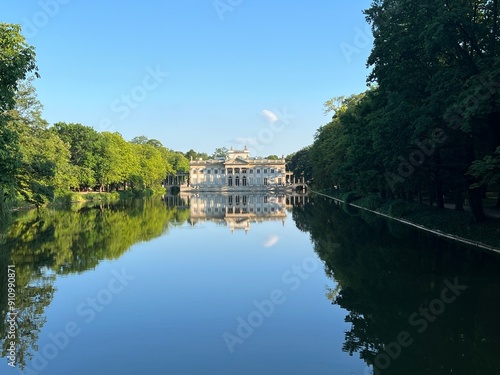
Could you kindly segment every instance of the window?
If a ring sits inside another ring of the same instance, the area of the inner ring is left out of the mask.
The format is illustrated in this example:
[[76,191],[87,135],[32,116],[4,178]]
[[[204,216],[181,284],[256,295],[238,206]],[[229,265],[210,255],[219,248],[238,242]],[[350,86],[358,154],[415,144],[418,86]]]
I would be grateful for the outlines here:
[[228,174],[233,174],[233,169],[232,168],[228,168],[227,171]]
[[240,186],[240,180],[239,176],[236,176],[235,181],[235,186]]
[[207,174],[210,174],[211,172],[210,168],[209,170],[208,168],[206,171]]
[[264,185],[268,185],[268,179],[266,178],[264,178]]
[[260,173],[260,168],[259,170],[258,168],[256,173],[260,174],[258,173]]
[[264,169],[264,174],[267,174],[268,172],[268,170],[266,169]]
[[232,186],[233,185],[233,181],[231,176],[229,176],[228,181],[228,186]]
[[242,183],[243,186],[247,186],[247,180],[246,176],[243,176]]
[[253,169],[249,169],[249,173],[252,174],[253,174]]
[[241,197],[237,196],[235,198],[236,205],[239,205],[240,203],[240,198]]
[[268,196],[264,196],[264,203],[268,203]]
[[278,184],[281,185],[282,185],[282,178],[278,178]]
[[230,195],[228,198],[228,204],[231,205],[232,205],[233,199],[232,195],[231,197]]
[[239,168],[235,168],[234,170],[235,174],[236,174],[240,173],[240,169]]
[[274,169],[271,169],[271,174],[274,174],[275,173]]
[[247,173],[247,168],[242,168],[242,173],[245,174]]
[[214,174],[218,174],[218,169],[215,169],[214,172]]

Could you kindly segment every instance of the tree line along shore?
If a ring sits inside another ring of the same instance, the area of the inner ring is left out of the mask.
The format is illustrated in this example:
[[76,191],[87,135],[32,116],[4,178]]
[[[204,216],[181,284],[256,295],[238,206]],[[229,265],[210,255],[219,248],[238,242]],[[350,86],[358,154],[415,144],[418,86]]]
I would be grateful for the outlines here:
[[[469,211],[467,225],[476,225],[493,220],[487,211],[500,207],[500,42],[498,0],[483,0],[450,3],[443,0],[426,0],[415,3],[409,0],[375,0],[364,12],[373,32],[373,46],[367,62],[370,71],[367,91],[349,96],[332,98],[324,103],[325,113],[332,119],[316,131],[314,143],[286,157],[288,168],[296,175],[302,175],[317,190],[347,194],[371,200],[371,205],[393,202],[421,205],[411,208],[436,206],[431,216],[437,217],[450,205],[458,212]],[[139,192],[161,190],[161,182],[167,173],[187,172],[190,154],[170,150],[157,141],[140,136],[126,142],[119,133],[101,132],[77,123],[57,123],[50,126],[42,117],[33,82],[38,76],[34,47],[27,44],[18,25],[0,24],[0,132],[1,206],[21,201],[40,206],[72,191],[127,191]],[[189,150],[196,157],[209,157]]]
[[408,0],[376,0],[364,13],[372,29],[374,41],[367,63],[371,71],[367,78],[368,88],[365,92],[346,97],[333,98],[325,103],[325,113],[332,115],[331,121],[317,129],[313,143],[290,156],[290,167],[296,173],[301,173],[312,182],[315,190],[337,189],[343,193],[351,192],[359,197],[374,196],[378,199],[421,203],[439,208],[452,207],[458,211],[468,210],[474,224],[489,220],[485,207],[490,211],[500,207],[500,45],[498,1],[449,2],[441,0],[428,0],[416,2]]

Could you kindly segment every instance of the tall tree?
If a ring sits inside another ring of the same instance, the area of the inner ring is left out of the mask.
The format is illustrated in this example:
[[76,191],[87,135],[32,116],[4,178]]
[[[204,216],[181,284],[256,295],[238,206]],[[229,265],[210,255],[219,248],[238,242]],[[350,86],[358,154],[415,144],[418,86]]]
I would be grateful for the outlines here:
[[25,39],[21,34],[21,29],[19,25],[0,23],[0,169],[2,172],[0,175],[0,202],[3,202],[7,196],[13,197],[15,189],[15,174],[17,169],[21,162],[21,155],[19,151],[18,138],[17,134],[8,127],[8,114],[5,112],[14,108],[15,102],[15,96],[18,89],[19,82],[27,77],[31,73],[38,75],[38,69],[36,64],[34,47],[27,44]]

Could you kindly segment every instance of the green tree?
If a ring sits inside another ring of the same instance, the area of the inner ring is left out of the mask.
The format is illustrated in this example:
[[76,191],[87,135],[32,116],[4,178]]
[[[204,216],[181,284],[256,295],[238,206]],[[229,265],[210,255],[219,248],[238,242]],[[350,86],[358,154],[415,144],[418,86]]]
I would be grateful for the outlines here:
[[[466,188],[475,222],[484,219],[481,200],[481,188],[474,177],[465,173],[473,161],[493,152],[500,144],[498,85],[500,75],[498,50],[500,46],[498,30],[498,1],[485,0],[450,2],[443,0],[413,2],[409,0],[376,0],[366,12],[367,19],[371,23],[374,35],[374,47],[368,61],[373,69],[368,81],[378,84],[379,92],[387,101],[389,123],[398,130],[399,140],[411,151],[419,141],[429,137],[436,128],[444,129],[447,141],[436,145],[432,153],[427,155],[425,164],[418,168],[428,182],[439,206],[443,206],[442,198],[444,191],[453,190],[457,193]],[[402,185],[409,183],[407,179]]]
[[93,128],[76,123],[68,123],[60,122],[55,124],[51,129],[70,147],[71,159],[71,163],[74,167],[74,173],[78,182],[78,189],[84,190],[97,185],[102,179],[107,167],[106,161],[103,160],[103,155],[104,139],[101,134],[94,130]]
[[[15,96],[18,90],[19,82],[23,80],[31,73],[38,75],[38,69],[36,64],[34,47],[27,44],[25,39],[21,34],[21,29],[19,25],[0,23],[0,169],[2,172],[0,175],[0,206],[3,206],[5,200],[14,196],[16,182],[15,174],[21,162],[22,157],[19,151],[18,136],[8,125],[8,116],[7,111],[12,110],[15,105]],[[0,212],[4,209],[0,207]]]
[[280,157],[274,154],[272,155],[268,155],[270,156],[265,157],[265,159],[274,160],[279,160],[280,158]]
[[161,181],[165,178],[167,167],[160,151],[156,148],[146,143],[147,144],[134,144],[134,149],[139,161],[139,171],[138,175],[141,177],[145,187],[155,189],[161,185]]
[[8,123],[12,131],[16,133],[19,140],[19,149],[21,156],[21,160],[15,174],[17,191],[23,198],[27,202],[40,206],[53,199],[54,194],[68,191],[70,187],[75,185],[75,180],[72,168],[69,161],[70,156],[69,147],[54,133],[47,130],[47,122],[41,118],[42,105],[37,99],[35,89],[32,83],[33,77],[20,83],[15,98],[16,103],[13,109],[8,111],[9,119]]
[[310,181],[313,177],[313,169],[310,152],[312,146],[307,146],[296,152],[291,154],[286,157],[287,169],[292,172],[296,176],[301,176],[303,175],[306,181]]
[[212,158],[221,157],[225,157],[229,154],[229,150],[225,147],[221,147],[223,148],[216,148],[213,154],[212,153]]

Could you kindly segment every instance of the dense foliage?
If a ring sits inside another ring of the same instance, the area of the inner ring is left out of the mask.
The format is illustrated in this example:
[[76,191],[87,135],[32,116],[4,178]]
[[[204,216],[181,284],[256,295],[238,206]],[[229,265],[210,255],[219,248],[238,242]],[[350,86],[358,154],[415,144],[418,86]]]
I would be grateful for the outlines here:
[[42,104],[38,101],[32,81],[38,76],[34,48],[26,43],[18,25],[0,23],[0,218],[4,227],[8,216],[9,202],[24,201],[39,207],[70,191],[93,191],[132,190],[140,192],[146,189],[160,192],[162,181],[168,173],[185,172],[189,170],[189,162],[183,153],[170,150],[163,146],[159,141],[141,136],[128,142],[118,133],[98,132],[91,127],[76,123],[57,123],[51,126],[42,118]]
[[481,221],[484,217],[481,197],[487,189],[498,192],[500,188],[498,179],[500,135],[500,37],[498,29],[498,0],[461,1],[429,0],[416,2],[408,0],[375,0],[365,14],[372,28],[375,43],[367,63],[372,69],[368,79],[370,89],[364,93],[326,102],[326,109],[334,112],[332,121],[318,129],[313,146],[296,153],[294,164],[306,164],[301,170],[312,177],[316,186],[323,189],[337,186],[362,193],[377,192],[384,196],[395,196],[411,200],[416,193],[443,208],[443,197],[448,196],[455,201],[457,209],[461,209],[464,197],[468,199],[475,221]]

